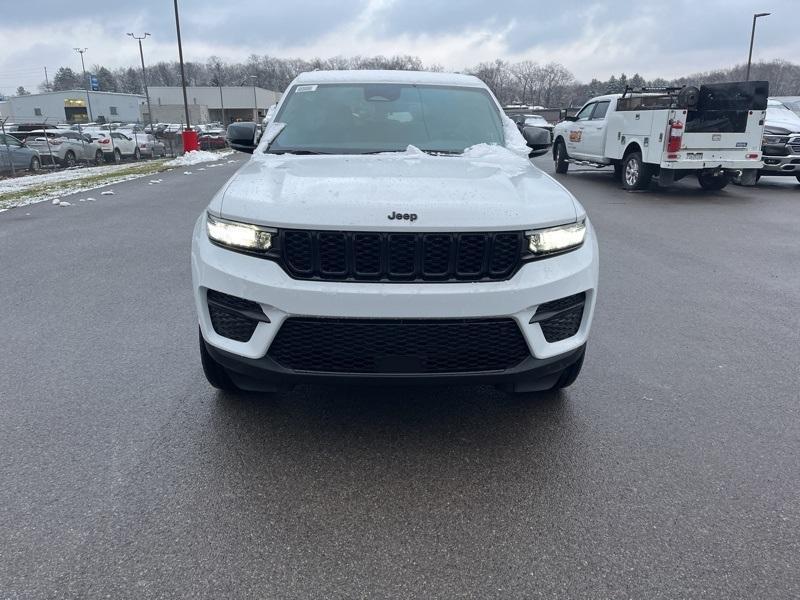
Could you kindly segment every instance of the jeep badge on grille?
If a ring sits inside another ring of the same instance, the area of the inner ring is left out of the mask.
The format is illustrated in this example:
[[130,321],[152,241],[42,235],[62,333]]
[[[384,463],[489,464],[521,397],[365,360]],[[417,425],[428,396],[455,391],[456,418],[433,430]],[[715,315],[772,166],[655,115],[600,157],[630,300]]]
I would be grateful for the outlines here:
[[398,213],[393,211],[390,215],[386,216],[390,220],[407,220],[412,222],[416,220],[418,215],[415,213]]

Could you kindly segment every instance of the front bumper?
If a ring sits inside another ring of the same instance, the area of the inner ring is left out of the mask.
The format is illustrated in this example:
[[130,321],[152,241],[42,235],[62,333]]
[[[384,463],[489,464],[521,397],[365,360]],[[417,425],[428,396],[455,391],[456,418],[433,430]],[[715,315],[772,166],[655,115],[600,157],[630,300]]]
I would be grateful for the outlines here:
[[760,170],[761,175],[783,175],[796,176],[800,175],[800,155],[795,154],[784,156],[763,156],[764,167]]
[[269,357],[257,359],[247,358],[217,348],[203,340],[207,350],[214,360],[225,368],[236,386],[244,391],[263,392],[281,391],[298,384],[335,383],[348,385],[355,383],[370,385],[402,384],[429,385],[477,384],[482,385],[490,384],[499,385],[510,391],[523,392],[546,391],[554,386],[564,370],[580,360],[585,352],[585,344],[563,354],[545,359],[530,357],[517,366],[499,373],[495,372],[468,372],[440,374],[414,374],[408,375],[393,373],[377,374],[321,373],[296,372],[284,368]]
[[[204,213],[195,224],[192,249],[192,276],[196,307],[201,331],[212,355],[222,357],[219,361],[227,366],[233,361],[254,369],[253,359],[264,366],[269,348],[283,322],[290,317],[370,318],[377,319],[453,319],[510,317],[516,321],[531,353],[531,361],[567,358],[586,343],[594,311],[598,274],[598,251],[595,233],[588,219],[586,239],[582,247],[571,252],[526,264],[508,281],[469,283],[374,283],[294,280],[274,261],[230,251],[210,243],[206,234]],[[270,322],[259,322],[249,341],[241,342],[218,335],[211,324],[206,293],[209,289],[257,302]],[[583,316],[577,334],[564,340],[548,343],[539,324],[530,322],[539,305],[582,292],[586,293]],[[533,368],[541,365],[524,364],[519,367]]]

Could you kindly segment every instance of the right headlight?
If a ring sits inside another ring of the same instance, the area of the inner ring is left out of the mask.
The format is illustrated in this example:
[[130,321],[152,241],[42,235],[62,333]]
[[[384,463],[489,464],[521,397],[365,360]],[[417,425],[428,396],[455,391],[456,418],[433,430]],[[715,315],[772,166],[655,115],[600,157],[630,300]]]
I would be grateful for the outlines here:
[[537,256],[542,256],[550,254],[562,252],[576,248],[582,244],[585,238],[586,230],[585,220],[567,225],[525,232],[528,240],[528,248],[530,252]]
[[266,252],[272,247],[272,237],[276,231],[252,224],[237,222],[215,217],[207,213],[206,229],[209,239],[221,245],[235,249],[261,253]]

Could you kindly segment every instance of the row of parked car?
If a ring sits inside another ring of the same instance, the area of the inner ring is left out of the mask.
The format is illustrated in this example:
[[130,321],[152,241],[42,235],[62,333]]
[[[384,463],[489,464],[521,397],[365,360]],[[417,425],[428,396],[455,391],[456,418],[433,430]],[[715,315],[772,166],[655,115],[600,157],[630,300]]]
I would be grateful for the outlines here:
[[127,158],[139,161],[142,158],[158,158],[166,155],[166,145],[154,135],[139,131],[119,128],[115,129],[97,127],[63,128],[47,128],[28,126],[20,126],[17,130],[2,134],[0,141],[0,172],[15,170],[26,170],[36,172],[45,164],[67,168],[82,164],[100,165],[106,163],[118,163]]

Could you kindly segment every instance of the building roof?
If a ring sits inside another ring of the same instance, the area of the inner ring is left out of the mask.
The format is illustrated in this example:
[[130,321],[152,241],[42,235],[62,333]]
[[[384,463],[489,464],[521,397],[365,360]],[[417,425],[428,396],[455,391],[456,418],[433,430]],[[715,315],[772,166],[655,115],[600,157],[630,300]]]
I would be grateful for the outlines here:
[[292,84],[357,83],[393,83],[479,87],[486,87],[480,79],[471,75],[423,71],[379,70],[335,70],[333,71],[313,71],[302,73],[295,78]]
[[[41,96],[53,95],[80,94],[86,94],[87,90],[83,89],[73,89],[71,90],[66,90],[46,92],[33,94],[29,94],[22,96],[13,96],[8,98],[8,100],[16,99],[33,98]],[[134,94],[119,92],[100,91],[88,90],[92,95],[104,95],[129,96],[143,99],[146,97],[142,94]]]

